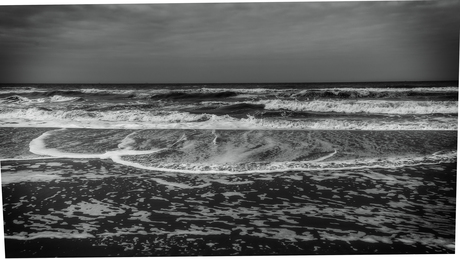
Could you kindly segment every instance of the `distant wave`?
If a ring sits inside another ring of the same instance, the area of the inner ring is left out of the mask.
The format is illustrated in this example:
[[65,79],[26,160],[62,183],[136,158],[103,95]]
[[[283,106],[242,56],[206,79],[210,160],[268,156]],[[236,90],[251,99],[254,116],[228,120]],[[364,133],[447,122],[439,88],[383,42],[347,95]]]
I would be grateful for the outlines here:
[[103,128],[166,128],[215,129],[307,129],[362,130],[456,130],[458,122],[456,116],[431,116],[416,118],[407,118],[387,117],[352,119],[354,118],[340,119],[310,119],[304,120],[276,118],[256,118],[252,116],[237,118],[226,115],[204,114],[192,114],[188,112],[167,111],[125,110],[92,111],[80,110],[54,110],[42,107],[24,108],[17,109],[0,107],[0,122],[2,126],[62,127]]
[[0,99],[0,103],[7,103],[5,104],[14,103],[26,103],[32,101],[28,98],[17,95],[13,95],[11,96],[10,96],[3,98]]
[[347,99],[366,98],[370,99],[375,98],[391,98],[432,96],[434,95],[449,96],[456,97],[458,94],[458,87],[427,87],[405,88],[345,88],[303,89],[295,89],[291,88],[283,89],[257,88],[248,89],[235,87],[236,88],[211,88],[187,89],[180,92],[190,94],[215,94],[231,92],[237,93],[239,95],[252,95],[264,98],[272,96],[294,98],[340,98]]
[[67,97],[59,95],[54,95],[50,97],[44,98],[31,99],[29,98],[17,95],[12,95],[14,96],[9,96],[4,98],[0,98],[0,103],[3,104],[28,104],[32,103],[59,102],[69,102],[80,101],[84,100],[83,98],[79,97]]
[[52,91],[48,91],[43,94],[46,96],[52,96],[59,95],[63,96],[72,95],[80,95],[82,92],[78,90],[54,90]]
[[452,118],[443,118],[438,120],[434,119],[424,119],[420,118],[415,123],[413,119],[401,120],[384,119],[362,120],[351,120],[353,119],[345,120],[335,119],[313,120],[281,120],[259,119],[254,118],[242,119],[249,124],[256,125],[260,128],[275,129],[314,129],[337,130],[457,130],[457,117]]
[[331,91],[335,92],[340,91],[355,91],[362,92],[360,91],[377,92],[400,92],[398,93],[405,92],[439,92],[443,93],[450,92],[454,93],[456,92],[458,93],[459,88],[455,86],[449,86],[445,87],[410,87],[392,88],[388,87],[384,88],[383,87],[377,88],[372,87],[366,88],[363,87],[359,88],[349,88],[345,87],[337,88],[322,88],[316,89],[314,90],[323,91]]
[[83,98],[79,97],[67,97],[58,95],[54,95],[48,100],[51,102],[67,102],[80,101],[84,100]]
[[206,106],[202,105],[202,106],[185,109],[185,111],[196,114],[196,113],[201,114],[205,113],[210,114],[221,115],[225,115],[227,114],[233,117],[238,118],[245,118],[249,115],[253,115],[256,113],[263,113],[265,105],[261,104],[241,103],[237,103],[235,104],[224,105],[218,106]]
[[68,110],[53,110],[45,108],[34,107],[32,108],[13,109],[9,108],[0,110],[0,119],[7,118],[18,118],[32,120],[61,120],[84,121],[122,121],[129,122],[133,121],[146,122],[191,122],[208,120],[211,116],[206,114],[198,115],[193,115],[185,112],[183,113],[174,111],[170,112],[164,111],[134,111],[126,110],[104,111]]
[[376,100],[332,100],[334,101],[324,100],[301,101],[293,100],[262,100],[253,103],[258,104],[265,104],[265,109],[274,110],[284,109],[292,111],[304,111],[327,112],[354,113],[396,114],[433,114],[437,113],[442,114],[454,114],[458,113],[458,101],[398,101]]
[[102,101],[109,99],[121,99],[128,98],[143,97],[147,97],[147,95],[142,96],[142,93],[136,93],[135,91],[121,90],[109,90],[101,91],[103,90],[96,91],[96,89],[92,90],[83,89],[79,90],[71,90],[65,91],[59,90],[55,90],[44,93],[45,96],[71,96],[84,98],[99,99]]
[[[266,89],[262,88],[250,89],[203,88],[174,91],[170,89],[147,89],[138,90],[116,89],[98,89],[60,90],[47,91],[40,95],[11,95],[0,99],[0,117],[2,126],[20,125],[39,126],[58,126],[116,128],[121,127],[144,128],[211,128],[221,129],[225,128],[260,129],[350,129],[373,130],[457,130],[457,121],[454,115],[458,113],[458,100],[442,101],[400,100],[332,99],[327,98],[312,100],[295,97],[314,91],[327,92],[367,91],[367,89],[318,89],[310,90],[288,89]],[[373,89],[371,91],[397,93],[406,91],[430,93],[449,93],[459,91],[454,87],[441,88]],[[136,99],[125,100],[132,97]]]
[[64,96],[76,96],[83,97],[88,94],[102,96],[117,96],[125,98],[144,98],[177,100],[192,99],[218,99],[234,97],[263,99],[277,97],[275,98],[312,99],[355,99],[402,98],[435,97],[440,97],[449,99],[457,99],[458,95],[458,87],[447,87],[383,88],[326,88],[306,89],[286,88],[282,89],[266,88],[245,88],[237,85],[233,88],[186,88],[179,90],[153,88],[129,89],[122,89],[115,87],[111,89],[99,88],[57,89],[56,87],[44,88],[37,88],[31,87],[17,88],[7,87],[0,90],[0,95],[12,94],[15,95],[30,95],[34,94],[48,97],[57,95]]
[[13,87],[7,87],[3,88],[0,88],[0,95],[15,94],[28,94],[33,93],[42,94],[48,91],[47,89],[40,89],[33,87],[19,87],[21,88]]
[[364,98],[394,98],[424,96],[443,95],[447,95],[449,94],[455,97],[458,95],[458,88],[454,87],[434,88],[394,88],[393,89],[387,88],[373,88],[369,89],[363,88],[357,89],[349,88],[329,89],[325,89],[303,90],[298,92],[291,95],[291,97],[302,98],[341,98],[345,99]]
[[113,95],[123,97],[133,98],[134,97],[154,99],[167,99],[171,100],[188,99],[203,99],[226,98],[233,97],[238,95],[238,93],[233,91],[224,91],[220,90],[212,91],[200,89],[189,89],[178,91],[173,91],[165,89],[139,90],[132,90],[110,89],[82,89],[78,90],[58,90],[48,91],[41,94],[48,96],[53,96],[57,95],[66,96],[83,96],[88,94],[100,96],[109,96]]
[[204,99],[225,98],[233,97],[239,95],[235,92],[229,91],[218,91],[220,92],[202,93],[197,93],[177,92],[173,92],[161,94],[157,94],[150,97],[152,99]]

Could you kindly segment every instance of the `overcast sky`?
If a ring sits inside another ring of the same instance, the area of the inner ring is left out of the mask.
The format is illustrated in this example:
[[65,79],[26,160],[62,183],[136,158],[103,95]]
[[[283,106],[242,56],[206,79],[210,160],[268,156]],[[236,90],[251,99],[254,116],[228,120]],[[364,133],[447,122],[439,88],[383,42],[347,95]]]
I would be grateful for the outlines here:
[[394,2],[316,2],[294,3],[249,3],[113,5],[10,6],[0,6],[0,82],[49,83],[174,83],[277,82],[398,81],[411,80],[458,80],[459,17],[459,0],[448,1]]

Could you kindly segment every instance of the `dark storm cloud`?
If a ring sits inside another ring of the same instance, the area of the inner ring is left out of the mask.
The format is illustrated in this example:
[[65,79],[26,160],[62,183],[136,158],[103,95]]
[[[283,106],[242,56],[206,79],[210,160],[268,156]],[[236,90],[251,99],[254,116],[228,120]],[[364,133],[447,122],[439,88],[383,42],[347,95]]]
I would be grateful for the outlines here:
[[458,68],[458,1],[426,1],[416,2],[253,3],[124,5],[38,6],[0,6],[0,54],[3,76],[8,81],[143,82],[192,82],[316,81],[419,80],[455,79]]

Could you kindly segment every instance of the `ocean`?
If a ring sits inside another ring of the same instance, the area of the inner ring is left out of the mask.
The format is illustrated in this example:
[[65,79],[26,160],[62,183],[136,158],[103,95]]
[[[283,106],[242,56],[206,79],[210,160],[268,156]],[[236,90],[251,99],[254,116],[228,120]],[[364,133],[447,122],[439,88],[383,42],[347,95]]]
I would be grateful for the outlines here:
[[5,248],[6,257],[148,256],[191,255],[306,255],[455,253],[455,227],[458,105],[458,82],[365,82],[361,83],[263,84],[29,84],[0,86],[0,150]]

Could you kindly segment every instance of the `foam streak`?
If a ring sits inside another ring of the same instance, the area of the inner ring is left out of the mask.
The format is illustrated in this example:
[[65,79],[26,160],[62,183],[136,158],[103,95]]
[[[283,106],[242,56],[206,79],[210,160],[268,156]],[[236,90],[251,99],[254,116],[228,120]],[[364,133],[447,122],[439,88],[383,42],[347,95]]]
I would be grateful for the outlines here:
[[53,132],[57,132],[62,131],[67,129],[63,129],[53,130],[44,133],[40,136],[30,142],[29,146],[32,153],[39,155],[50,156],[56,158],[95,158],[104,159],[111,158],[116,160],[116,156],[117,157],[128,155],[140,155],[151,154],[159,151],[162,149],[142,151],[131,150],[131,147],[126,143],[130,140],[124,140],[120,145],[123,149],[112,151],[108,151],[103,154],[88,154],[76,153],[62,152],[55,148],[47,148],[45,144],[45,139],[51,136]]

